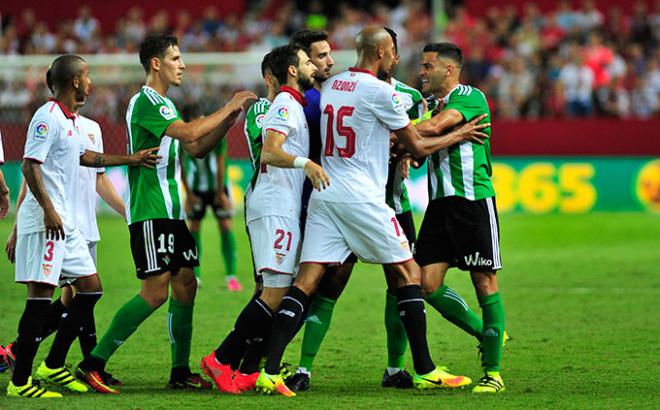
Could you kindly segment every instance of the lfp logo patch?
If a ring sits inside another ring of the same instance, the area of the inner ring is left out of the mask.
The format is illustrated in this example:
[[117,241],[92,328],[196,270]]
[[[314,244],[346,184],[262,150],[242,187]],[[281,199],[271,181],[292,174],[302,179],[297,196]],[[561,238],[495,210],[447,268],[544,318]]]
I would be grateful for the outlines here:
[[169,120],[175,118],[176,114],[168,107],[164,105],[162,106],[161,106],[159,111],[161,115],[164,119]]
[[45,141],[47,136],[48,132],[49,129],[47,124],[43,122],[39,122],[36,126],[34,130],[33,138],[38,141]]
[[401,104],[401,99],[397,92],[393,93],[391,98],[393,106],[399,106],[397,105]]
[[277,116],[281,119],[285,120],[288,119],[289,113],[287,108],[286,107],[282,107],[278,109]]
[[263,123],[265,119],[265,114],[260,114],[256,117],[255,121],[257,126],[260,128],[263,126]]

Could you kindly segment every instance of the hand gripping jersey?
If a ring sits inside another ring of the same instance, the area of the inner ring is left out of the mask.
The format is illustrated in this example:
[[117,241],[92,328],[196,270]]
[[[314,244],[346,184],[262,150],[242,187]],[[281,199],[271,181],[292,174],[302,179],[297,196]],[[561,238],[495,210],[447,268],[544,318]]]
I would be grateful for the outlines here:
[[168,98],[159,94],[152,88],[143,85],[140,91],[132,97],[127,108],[126,121],[128,133],[128,150],[129,154],[145,149],[159,147],[158,154],[161,158],[155,168],[137,167],[129,167],[128,171],[129,191],[129,205],[127,209],[127,221],[129,225],[135,222],[153,219],[167,219],[184,220],[184,214],[181,197],[181,174],[179,141],[164,134],[168,126],[181,118],[179,113],[173,102]]
[[[41,173],[46,191],[56,211],[63,223],[65,234],[69,234],[76,229],[76,218],[78,199],[77,193],[79,180],[80,162],[80,156],[85,150],[79,133],[77,117],[57,101],[53,100],[41,106],[34,114],[28,128],[23,158],[35,160],[41,164]],[[43,220],[44,216],[43,210],[30,190],[28,190],[26,197],[19,209],[17,217],[17,228],[19,234],[39,232],[45,231]]]
[[[451,196],[459,196],[471,200],[476,200],[493,197],[495,193],[490,178],[492,174],[492,168],[490,156],[490,143],[491,127],[481,130],[490,137],[484,141],[484,145],[471,142],[463,142],[439,151],[429,156],[428,172],[429,200]],[[442,110],[454,109],[460,112],[466,122],[484,113],[489,115],[481,121],[490,122],[490,112],[485,95],[478,89],[470,86],[459,84],[444,98],[445,105]]]
[[330,186],[322,192],[314,191],[312,197],[320,200],[338,202],[368,202],[385,200],[385,189],[388,173],[390,135],[391,131],[406,127],[410,123],[401,96],[392,86],[376,78],[374,74],[366,70],[352,68],[347,71],[334,76],[324,82],[321,92],[322,165],[330,179]]
[[[262,164],[252,192],[247,201],[247,223],[264,216],[284,216],[298,220],[300,214],[301,204],[300,200],[305,174],[303,169],[274,167],[269,165]],[[294,156],[308,157],[309,152],[309,132],[303,109],[304,97],[294,89],[283,86],[272,104],[265,117],[262,134],[265,141],[267,131],[274,131],[287,137],[281,149]]]
[[[95,242],[100,240],[99,230],[97,225],[96,210],[97,197],[96,186],[96,176],[105,172],[105,168],[94,168],[81,166],[79,173],[79,186],[78,191],[79,203],[77,215],[77,225],[86,241]],[[79,114],[76,120],[84,147],[88,150],[103,153],[103,143],[101,130],[98,123]]]

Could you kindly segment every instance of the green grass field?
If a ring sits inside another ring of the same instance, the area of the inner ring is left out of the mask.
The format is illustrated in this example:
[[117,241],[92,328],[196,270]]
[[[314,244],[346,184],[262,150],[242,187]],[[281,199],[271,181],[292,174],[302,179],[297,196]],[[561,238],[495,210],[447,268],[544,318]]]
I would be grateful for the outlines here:
[[[647,214],[599,213],[581,216],[512,214],[501,216],[503,270],[499,278],[507,315],[507,328],[512,337],[503,354],[503,374],[508,391],[496,397],[477,397],[468,391],[387,391],[378,386],[386,362],[385,333],[383,324],[384,280],[379,266],[359,264],[335,311],[333,323],[315,364],[312,390],[293,399],[259,396],[253,393],[232,397],[219,394],[216,390],[200,393],[166,391],[170,359],[164,307],[155,313],[114,356],[107,367],[126,384],[118,396],[109,397],[91,393],[46,403],[6,399],[3,393],[9,379],[8,373],[0,374],[0,408],[134,409],[205,408],[231,406],[269,408],[400,408],[659,408],[660,394],[660,216]],[[243,226],[237,223],[239,239],[240,278],[248,289],[239,294],[226,292],[219,255],[218,236],[213,221],[207,218],[204,227],[203,285],[196,302],[192,364],[196,369],[200,358],[216,347],[231,327],[236,316],[251,294],[251,264]],[[128,244],[128,229],[119,219],[103,218],[100,223],[103,240],[99,248],[99,268],[106,292],[96,308],[98,333],[102,334],[117,309],[138,291]],[[445,321],[430,306],[427,310],[430,346],[435,361],[478,380],[480,373],[475,341]],[[13,284],[13,269],[2,255],[0,259],[0,312],[0,341],[6,343],[14,337],[25,298],[25,287]],[[467,275],[452,270],[447,283],[462,294],[472,307],[479,309]],[[297,337],[286,352],[286,360],[297,365],[301,336]],[[67,362],[78,363],[81,355],[76,341]],[[3,245],[10,226],[7,221],[0,222],[0,237]],[[42,345],[35,363],[44,358],[52,338]]]

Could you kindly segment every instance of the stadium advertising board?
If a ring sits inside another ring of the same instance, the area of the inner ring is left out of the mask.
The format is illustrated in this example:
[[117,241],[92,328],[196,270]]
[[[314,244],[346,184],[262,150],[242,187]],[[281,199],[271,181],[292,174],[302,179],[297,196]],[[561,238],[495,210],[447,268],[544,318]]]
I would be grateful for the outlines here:
[[[498,212],[523,212],[535,214],[557,213],[578,214],[594,211],[639,211],[660,212],[660,158],[579,158],[575,157],[555,158],[529,158],[512,157],[500,158],[493,163],[493,181],[497,197]],[[411,178],[406,181],[412,205],[416,211],[423,211],[428,203],[426,166],[412,172]],[[232,160],[229,170],[229,175],[233,184],[234,198],[242,198],[251,174],[251,168],[248,160]],[[11,162],[2,166],[14,200],[20,183],[20,163]],[[127,188],[123,169],[108,170],[110,178],[123,196]],[[236,201],[236,206],[242,206],[242,201]]]

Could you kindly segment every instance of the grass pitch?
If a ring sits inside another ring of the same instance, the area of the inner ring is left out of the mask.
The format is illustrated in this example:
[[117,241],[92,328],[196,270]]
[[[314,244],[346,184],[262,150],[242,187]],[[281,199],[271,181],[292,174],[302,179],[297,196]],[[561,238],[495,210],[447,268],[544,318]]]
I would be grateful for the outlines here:
[[[469,390],[425,392],[383,389],[378,385],[386,363],[386,342],[383,317],[385,283],[379,266],[358,264],[346,291],[336,306],[333,322],[314,367],[311,391],[292,399],[257,396],[254,392],[235,397],[220,394],[215,390],[203,393],[164,390],[169,375],[170,351],[165,319],[166,306],[154,313],[109,362],[108,369],[125,383],[119,396],[65,394],[64,400],[40,401],[15,400],[3,397],[9,373],[0,374],[0,408],[97,409],[140,409],[245,407],[264,408],[368,408],[372,409],[421,408],[658,408],[660,401],[660,216],[640,213],[597,213],[583,216],[510,214],[501,216],[503,270],[499,276],[507,317],[507,328],[513,339],[504,349],[502,374],[508,391],[495,397],[474,396]],[[207,217],[204,223],[203,285],[197,296],[191,365],[196,370],[200,358],[217,346],[250,296],[252,285],[249,249],[240,217],[236,219],[239,248],[239,277],[247,289],[240,293],[226,292],[215,222]],[[99,268],[106,293],[96,307],[98,332],[101,336],[117,309],[137,292],[139,285],[130,254],[127,228],[121,220],[107,217],[100,220]],[[455,328],[427,306],[430,349],[436,362],[476,380],[481,376],[474,340]],[[0,256],[0,312],[0,342],[7,343],[14,337],[25,300],[25,287],[13,284],[13,268]],[[478,311],[478,306],[467,275],[453,270],[446,281]],[[285,360],[297,365],[301,336],[296,337],[287,351]],[[82,358],[76,342],[67,361],[75,364]],[[52,338],[42,344],[35,365],[44,358]],[[0,224],[2,245],[11,225],[4,220]]]

